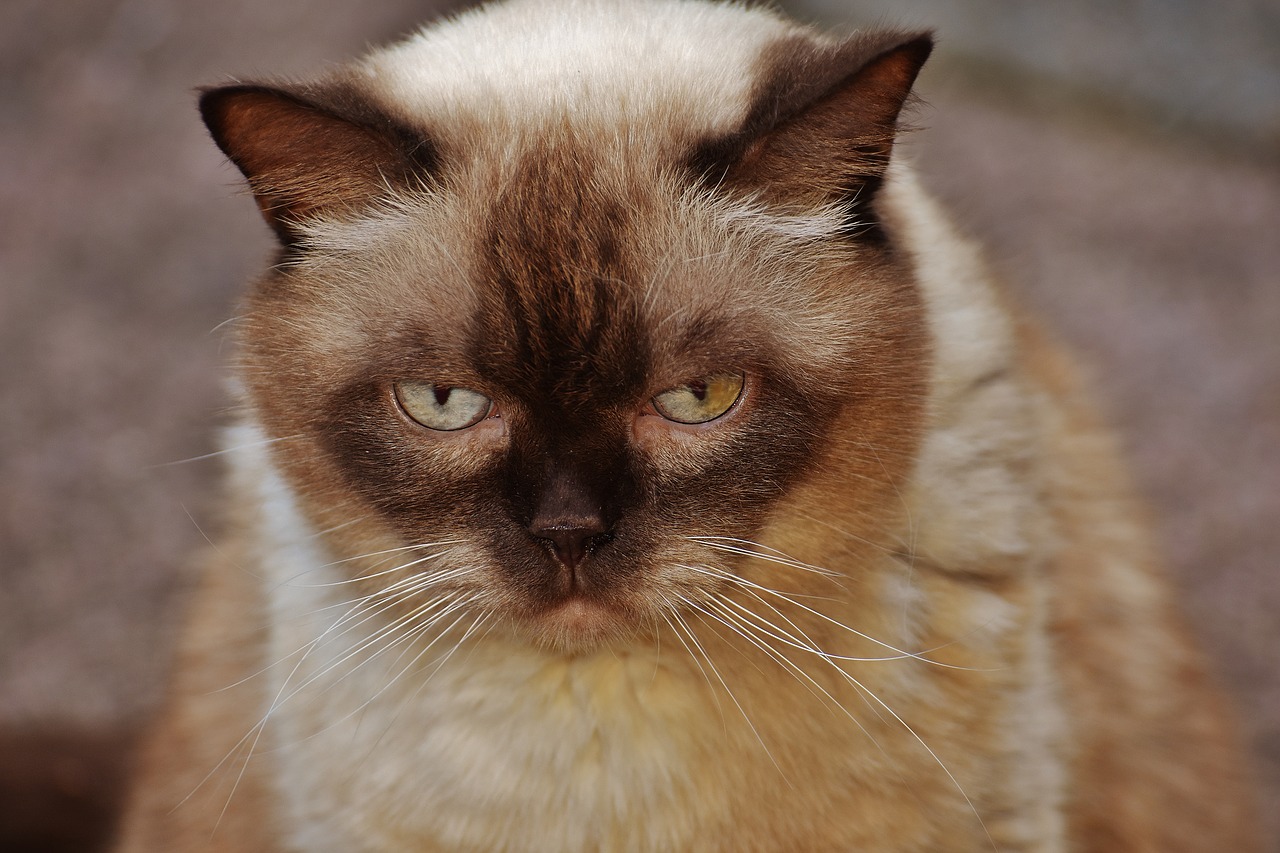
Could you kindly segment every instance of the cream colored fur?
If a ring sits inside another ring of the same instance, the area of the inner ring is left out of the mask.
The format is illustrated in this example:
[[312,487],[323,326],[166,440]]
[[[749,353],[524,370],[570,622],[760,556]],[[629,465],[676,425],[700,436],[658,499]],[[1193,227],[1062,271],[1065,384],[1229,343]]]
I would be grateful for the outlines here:
[[618,0],[559,0],[550,15],[546,4],[524,2],[490,6],[461,15],[444,27],[430,27],[398,46],[374,54],[358,66],[369,82],[408,113],[438,116],[448,141],[491,148],[517,142],[545,122],[559,122],[566,114],[574,124],[635,145],[682,128],[732,129],[748,107],[751,79],[722,72],[727,67],[748,68],[766,43],[797,29],[771,13],[735,4],[715,5],[674,0],[631,2]]

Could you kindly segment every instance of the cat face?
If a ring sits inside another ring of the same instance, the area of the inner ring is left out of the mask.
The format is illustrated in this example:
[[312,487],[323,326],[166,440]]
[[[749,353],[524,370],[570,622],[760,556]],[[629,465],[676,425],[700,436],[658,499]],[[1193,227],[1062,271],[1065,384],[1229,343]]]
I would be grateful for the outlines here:
[[[382,95],[347,82],[296,91],[238,86],[207,93],[202,106],[215,138],[249,177],[264,213],[283,242],[282,261],[251,293],[242,343],[242,372],[254,416],[274,439],[274,460],[318,530],[324,530],[352,576],[374,589],[421,582],[431,595],[454,594],[532,640],[562,648],[589,647],[641,633],[683,597],[741,569],[741,556],[714,543],[758,543],[772,519],[798,510],[797,487],[819,481],[848,518],[873,518],[893,475],[907,465],[918,428],[927,352],[915,289],[870,203],[885,164],[898,108],[924,55],[910,42],[860,44],[839,58],[835,84],[779,109],[779,80],[728,134],[655,127],[644,144],[567,120],[466,147],[424,118],[402,119]],[[890,463],[847,453],[849,438],[886,450]]]

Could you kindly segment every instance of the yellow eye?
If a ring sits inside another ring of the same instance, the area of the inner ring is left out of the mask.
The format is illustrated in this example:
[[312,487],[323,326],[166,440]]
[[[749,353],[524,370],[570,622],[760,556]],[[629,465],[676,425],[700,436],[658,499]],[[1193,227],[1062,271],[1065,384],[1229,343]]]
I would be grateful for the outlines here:
[[657,412],[666,419],[683,424],[697,424],[709,422],[723,415],[731,408],[741,395],[745,378],[739,373],[721,373],[701,378],[663,392],[653,398],[652,403]]
[[489,415],[493,407],[492,401],[484,395],[467,389],[418,381],[403,381],[395,384],[394,389],[397,400],[405,413],[418,423],[430,429],[440,431],[456,431],[475,425]]

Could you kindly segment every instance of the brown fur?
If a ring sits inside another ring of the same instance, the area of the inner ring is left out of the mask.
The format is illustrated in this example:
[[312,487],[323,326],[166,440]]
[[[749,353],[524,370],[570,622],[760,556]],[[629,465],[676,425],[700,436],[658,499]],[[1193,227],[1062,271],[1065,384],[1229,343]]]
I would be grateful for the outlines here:
[[[697,28],[700,14],[723,16],[754,58],[701,110],[679,68],[618,96],[611,55],[595,77],[499,90],[439,90],[426,48],[388,50],[319,86],[212,89],[202,103],[214,138],[245,173],[286,254],[250,292],[240,343],[247,448],[235,464],[230,531],[209,566],[179,660],[173,696],[146,751],[121,850],[672,850],[1065,851],[1254,849],[1247,789],[1227,717],[1179,623],[1109,440],[1083,401],[1069,362],[1001,297],[973,250],[951,231],[905,170],[888,166],[899,114],[931,41],[894,33],[835,42],[756,11],[657,3],[652,10]],[[396,403],[397,382],[467,388],[493,401],[487,417],[456,433],[427,430]],[[722,417],[702,425],[672,424],[647,402],[668,389],[727,370],[743,375],[744,394]],[[545,15],[635,15],[635,7],[583,4],[567,12],[514,3],[475,13],[439,32],[506,19],[513,54]],[[548,521],[577,530],[581,552],[571,560],[548,539]]]
[[[1115,445],[1083,399],[1073,369],[1032,325],[1022,327],[1030,369],[1056,397],[1070,403],[1046,424],[1046,439],[1055,450],[1053,478],[1063,493],[1054,510],[1064,545],[1053,571],[1059,589],[1051,627],[1062,651],[1062,692],[1070,698],[1076,745],[1071,756],[1076,779],[1067,814],[1081,850],[1257,850],[1252,801],[1233,724],[1201,655],[1193,647],[1154,557],[1140,510],[1115,460]],[[1106,561],[1123,560],[1135,568],[1133,579],[1119,589]],[[1113,592],[1108,598],[1095,592],[1104,585]],[[1135,730],[1133,718],[1146,721]]]

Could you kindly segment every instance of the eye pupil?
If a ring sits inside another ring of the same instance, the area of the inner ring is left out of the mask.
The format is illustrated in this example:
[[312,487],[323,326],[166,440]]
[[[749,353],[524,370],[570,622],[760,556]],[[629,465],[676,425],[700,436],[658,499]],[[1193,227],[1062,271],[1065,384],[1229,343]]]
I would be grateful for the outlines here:
[[434,385],[432,388],[437,405],[443,407],[446,405],[453,389],[448,386]]
[[686,386],[699,402],[705,401],[707,393],[707,382],[699,380],[690,381]]

